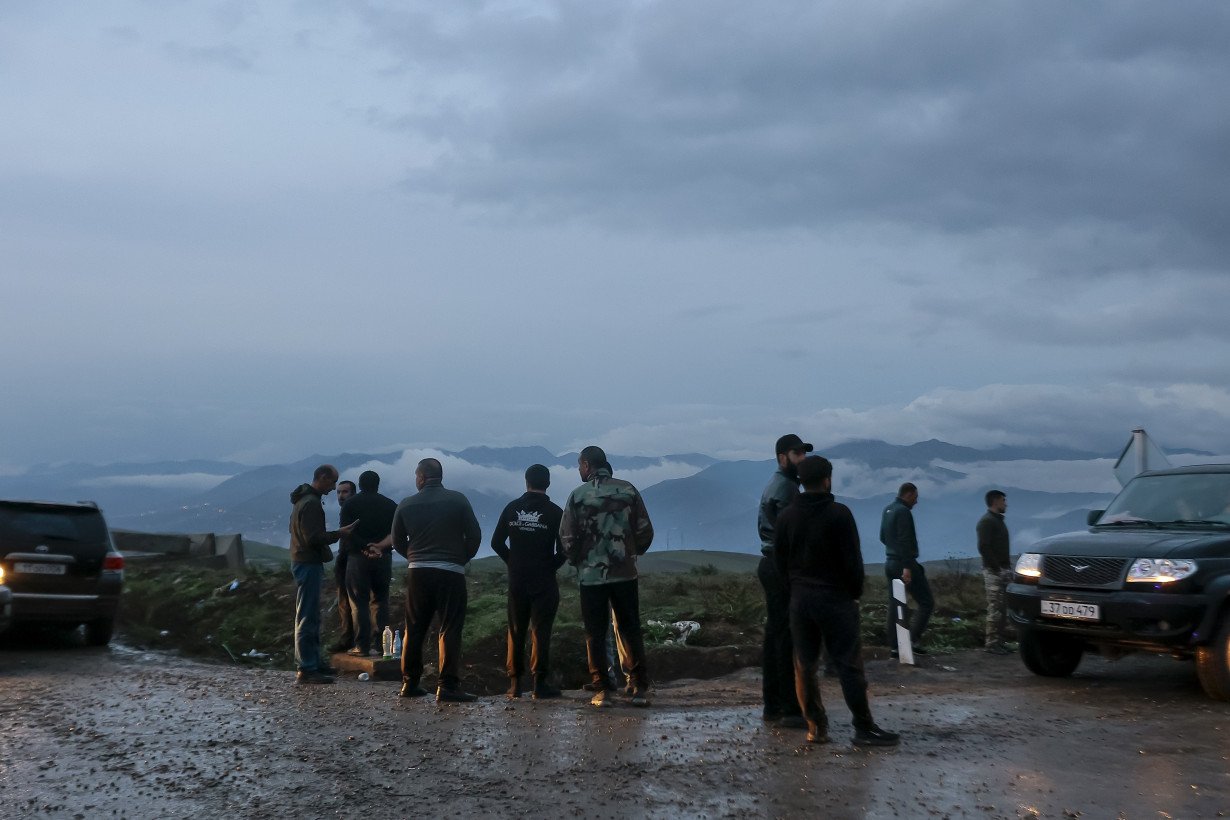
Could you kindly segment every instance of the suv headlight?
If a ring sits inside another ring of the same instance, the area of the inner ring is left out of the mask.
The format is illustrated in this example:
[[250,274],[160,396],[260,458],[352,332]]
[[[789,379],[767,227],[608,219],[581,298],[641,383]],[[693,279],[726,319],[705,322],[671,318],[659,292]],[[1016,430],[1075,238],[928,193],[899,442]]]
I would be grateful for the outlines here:
[[1196,561],[1183,559],[1159,559],[1141,558],[1134,561],[1129,568],[1126,579],[1130,582],[1168,583],[1186,578],[1196,572],[1197,566]]
[[1018,575],[1032,579],[1040,578],[1042,574],[1042,555],[1033,553],[1024,553],[1017,560],[1014,571]]

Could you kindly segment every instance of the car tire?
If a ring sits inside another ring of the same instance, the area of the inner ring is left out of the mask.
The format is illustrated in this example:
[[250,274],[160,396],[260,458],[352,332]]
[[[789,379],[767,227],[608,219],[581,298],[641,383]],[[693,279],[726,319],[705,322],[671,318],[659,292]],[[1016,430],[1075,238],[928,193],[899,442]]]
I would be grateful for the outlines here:
[[111,641],[114,630],[114,618],[104,618],[85,623],[85,636],[86,644],[90,646],[105,646]]
[[1067,677],[1073,674],[1083,658],[1084,648],[1081,643],[1066,636],[1026,629],[1020,637],[1020,655],[1026,667],[1035,674],[1046,677]]
[[1195,656],[1197,675],[1202,688],[1209,697],[1215,700],[1224,701],[1230,700],[1230,615],[1223,615],[1212,640],[1208,645],[1197,647]]

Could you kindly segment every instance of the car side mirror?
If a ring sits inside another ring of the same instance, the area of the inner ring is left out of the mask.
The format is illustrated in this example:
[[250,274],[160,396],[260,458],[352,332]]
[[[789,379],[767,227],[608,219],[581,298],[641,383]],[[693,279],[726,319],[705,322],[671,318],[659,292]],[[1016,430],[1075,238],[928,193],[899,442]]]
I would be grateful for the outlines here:
[[1091,526],[1095,524],[1105,511],[1106,510],[1090,510],[1087,514],[1087,524]]

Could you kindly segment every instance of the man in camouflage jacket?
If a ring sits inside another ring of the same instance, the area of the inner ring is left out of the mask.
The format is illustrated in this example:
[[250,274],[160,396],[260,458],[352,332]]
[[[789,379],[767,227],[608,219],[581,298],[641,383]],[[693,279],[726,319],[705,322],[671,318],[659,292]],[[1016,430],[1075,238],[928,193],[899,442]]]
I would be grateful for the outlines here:
[[590,676],[598,691],[591,702],[596,706],[611,706],[612,702],[606,670],[608,656],[606,644],[611,609],[629,650],[629,676],[631,680],[633,705],[646,707],[648,680],[639,611],[639,589],[635,559],[646,552],[653,540],[653,528],[641,496],[631,483],[614,477],[605,453],[600,447],[590,446],[582,451],[578,460],[579,475],[585,483],[573,491],[564,506],[559,536],[569,560],[577,568]]

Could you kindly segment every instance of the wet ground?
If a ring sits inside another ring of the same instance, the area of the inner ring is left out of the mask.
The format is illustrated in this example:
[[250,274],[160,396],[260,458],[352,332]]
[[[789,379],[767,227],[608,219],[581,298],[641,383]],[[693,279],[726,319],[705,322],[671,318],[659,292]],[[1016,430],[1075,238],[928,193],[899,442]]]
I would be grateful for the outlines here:
[[759,673],[749,670],[711,681],[678,681],[658,686],[653,707],[595,710],[579,692],[544,703],[485,698],[475,704],[438,706],[429,699],[398,701],[395,684],[342,679],[334,686],[295,687],[289,673],[210,665],[116,648],[6,646],[0,654],[0,813],[13,817],[496,817],[982,817],[1195,818],[1230,816],[1230,705],[1206,701],[1188,664],[1149,656],[1110,663],[1091,657],[1070,680],[1044,680],[1026,673],[1018,659],[971,652],[930,657],[923,668],[900,668],[886,660],[868,661],[874,711],[881,726],[904,733],[898,750],[864,752],[851,746],[848,716],[834,680],[821,684],[833,725],[831,745],[808,746],[801,731],[765,727],[758,718]]

